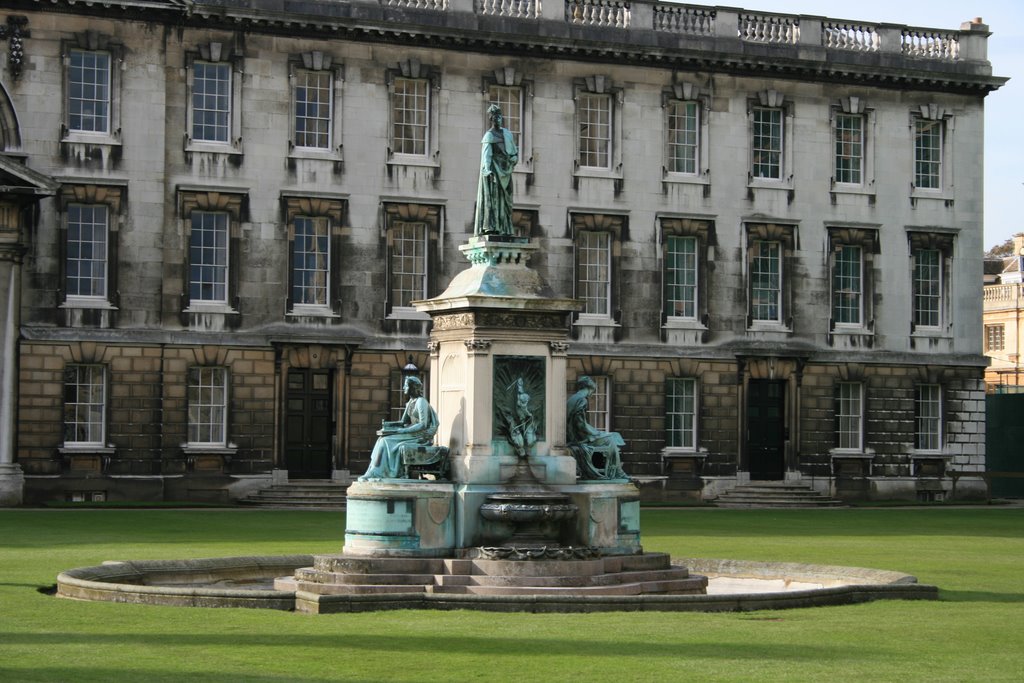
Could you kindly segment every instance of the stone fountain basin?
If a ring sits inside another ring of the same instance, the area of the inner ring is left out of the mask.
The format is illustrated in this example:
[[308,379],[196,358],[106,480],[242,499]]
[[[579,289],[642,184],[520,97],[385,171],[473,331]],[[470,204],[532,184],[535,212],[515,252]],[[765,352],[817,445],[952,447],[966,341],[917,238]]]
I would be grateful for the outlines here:
[[678,558],[672,563],[709,578],[708,595],[552,596],[548,595],[492,596],[431,594],[422,592],[320,596],[302,591],[273,590],[273,579],[291,575],[298,569],[313,564],[313,555],[291,555],[147,561],[110,561],[97,566],[69,569],[57,576],[57,595],[74,599],[172,606],[211,607],[237,607],[293,610],[302,602],[302,610],[315,613],[372,611],[386,609],[479,609],[493,611],[565,612],[632,611],[744,611],[842,605],[885,599],[938,599],[938,587],[918,583],[915,577],[898,572],[852,567],[694,558]]

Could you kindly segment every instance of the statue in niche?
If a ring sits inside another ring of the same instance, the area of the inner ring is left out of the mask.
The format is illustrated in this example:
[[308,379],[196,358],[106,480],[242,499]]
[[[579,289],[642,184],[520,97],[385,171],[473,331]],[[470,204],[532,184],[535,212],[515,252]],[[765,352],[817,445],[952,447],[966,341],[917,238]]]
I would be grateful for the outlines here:
[[623,479],[628,477],[621,467],[620,448],[626,445],[619,433],[600,431],[587,422],[587,414],[589,398],[597,388],[595,383],[589,376],[580,376],[576,382],[577,390],[567,401],[566,422],[566,441],[570,451],[576,459],[579,476],[583,479]]
[[417,459],[414,454],[423,451],[444,451],[447,456],[447,449],[432,448],[432,441],[439,424],[438,415],[423,396],[423,384],[418,378],[410,376],[405,379],[403,390],[408,399],[401,419],[397,421],[382,421],[381,429],[377,431],[378,438],[371,453],[369,468],[358,480],[404,478],[409,464],[416,464],[407,461]]
[[492,125],[485,133],[482,140],[481,163],[473,234],[478,236],[487,235],[515,236],[515,231],[512,218],[513,194],[513,172],[518,159],[518,151],[511,132],[502,126],[503,116],[501,108],[494,103],[486,111]]
[[511,392],[513,396],[512,403],[513,407],[509,427],[508,439],[518,457],[523,458],[528,457],[530,448],[537,442],[537,433],[536,424],[530,406],[530,394],[526,392],[524,379],[520,376],[507,390]]

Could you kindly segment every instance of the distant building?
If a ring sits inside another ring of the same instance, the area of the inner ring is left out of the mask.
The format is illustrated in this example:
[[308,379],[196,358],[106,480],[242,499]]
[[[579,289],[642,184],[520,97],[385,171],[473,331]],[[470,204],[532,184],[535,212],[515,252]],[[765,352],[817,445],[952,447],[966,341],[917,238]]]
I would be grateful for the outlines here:
[[983,317],[983,334],[984,352],[991,360],[985,375],[987,390],[993,393],[1024,393],[1024,371],[1022,367],[1021,344],[1024,339],[1024,284],[1022,262],[1024,258],[1024,234],[1016,234],[1013,239],[1013,250],[1011,255],[997,259],[987,259],[985,266]]
[[427,374],[438,363],[427,343],[429,322],[410,302],[437,295],[465,265],[457,248],[472,230],[479,147],[489,103],[500,103],[520,145],[515,222],[543,247],[534,265],[560,294],[583,301],[568,352],[570,378],[586,373],[599,384],[592,418],[626,439],[625,467],[653,498],[710,498],[749,479],[798,480],[841,497],[910,498],[946,495],[957,471],[959,495],[982,491],[984,463],[984,357],[981,352],[982,150],[984,97],[1002,84],[987,60],[988,27],[979,20],[949,31],[648,1],[363,0],[335,2],[125,0],[17,2],[7,4],[7,48],[0,75],[4,170],[21,164],[34,195],[0,261],[6,314],[1,382],[10,401],[1,414],[0,476],[28,502],[71,499],[229,500],[281,478],[340,478],[363,471],[379,420],[400,408],[401,371],[410,362]]

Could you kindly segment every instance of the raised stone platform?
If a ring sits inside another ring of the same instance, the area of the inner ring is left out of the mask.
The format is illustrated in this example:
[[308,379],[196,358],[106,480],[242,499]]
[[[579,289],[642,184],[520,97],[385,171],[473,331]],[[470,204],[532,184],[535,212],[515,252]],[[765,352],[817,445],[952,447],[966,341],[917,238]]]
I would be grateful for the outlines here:
[[[555,550],[550,558],[545,556],[545,549],[536,549],[537,559],[490,559],[483,557],[460,559],[396,558],[354,558],[343,554],[315,556],[313,566],[296,570],[293,577],[276,579],[275,589],[301,591],[318,595],[385,594],[419,592],[433,594],[513,595],[683,595],[704,594],[708,580],[702,576],[691,576],[686,568],[672,565],[670,557],[661,553],[582,559],[562,559],[557,557],[564,549]],[[307,601],[295,606],[305,612]]]
[[[884,599],[938,599],[937,586],[919,584],[915,577],[897,572],[848,567],[689,558],[681,561],[709,577],[709,594],[572,594],[546,591],[514,595],[438,592],[392,583],[393,592],[322,594],[296,589],[273,589],[275,578],[289,575],[316,562],[311,555],[262,557],[234,557],[182,560],[114,562],[68,570],[57,576],[58,595],[64,598],[173,606],[261,608],[319,613],[355,612],[398,609],[469,609],[510,612],[686,611],[744,611],[844,605]],[[377,558],[386,560],[388,569],[397,569],[392,560],[419,562],[423,558]],[[323,565],[352,575],[350,564],[333,565]]]

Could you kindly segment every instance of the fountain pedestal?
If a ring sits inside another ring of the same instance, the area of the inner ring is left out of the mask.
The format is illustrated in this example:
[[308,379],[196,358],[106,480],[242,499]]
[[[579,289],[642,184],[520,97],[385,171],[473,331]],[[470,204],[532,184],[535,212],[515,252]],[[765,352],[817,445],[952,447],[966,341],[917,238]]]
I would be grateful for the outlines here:
[[539,248],[524,237],[478,237],[459,248],[471,263],[439,297],[414,304],[432,317],[430,402],[438,412],[437,443],[450,448],[451,482],[430,482],[393,480],[358,482],[349,487],[345,555],[459,557],[480,546],[537,545],[592,548],[602,556],[640,553],[638,489],[627,479],[580,481],[576,462],[566,447],[566,372],[570,315],[580,307],[578,301],[558,297],[527,261]]

